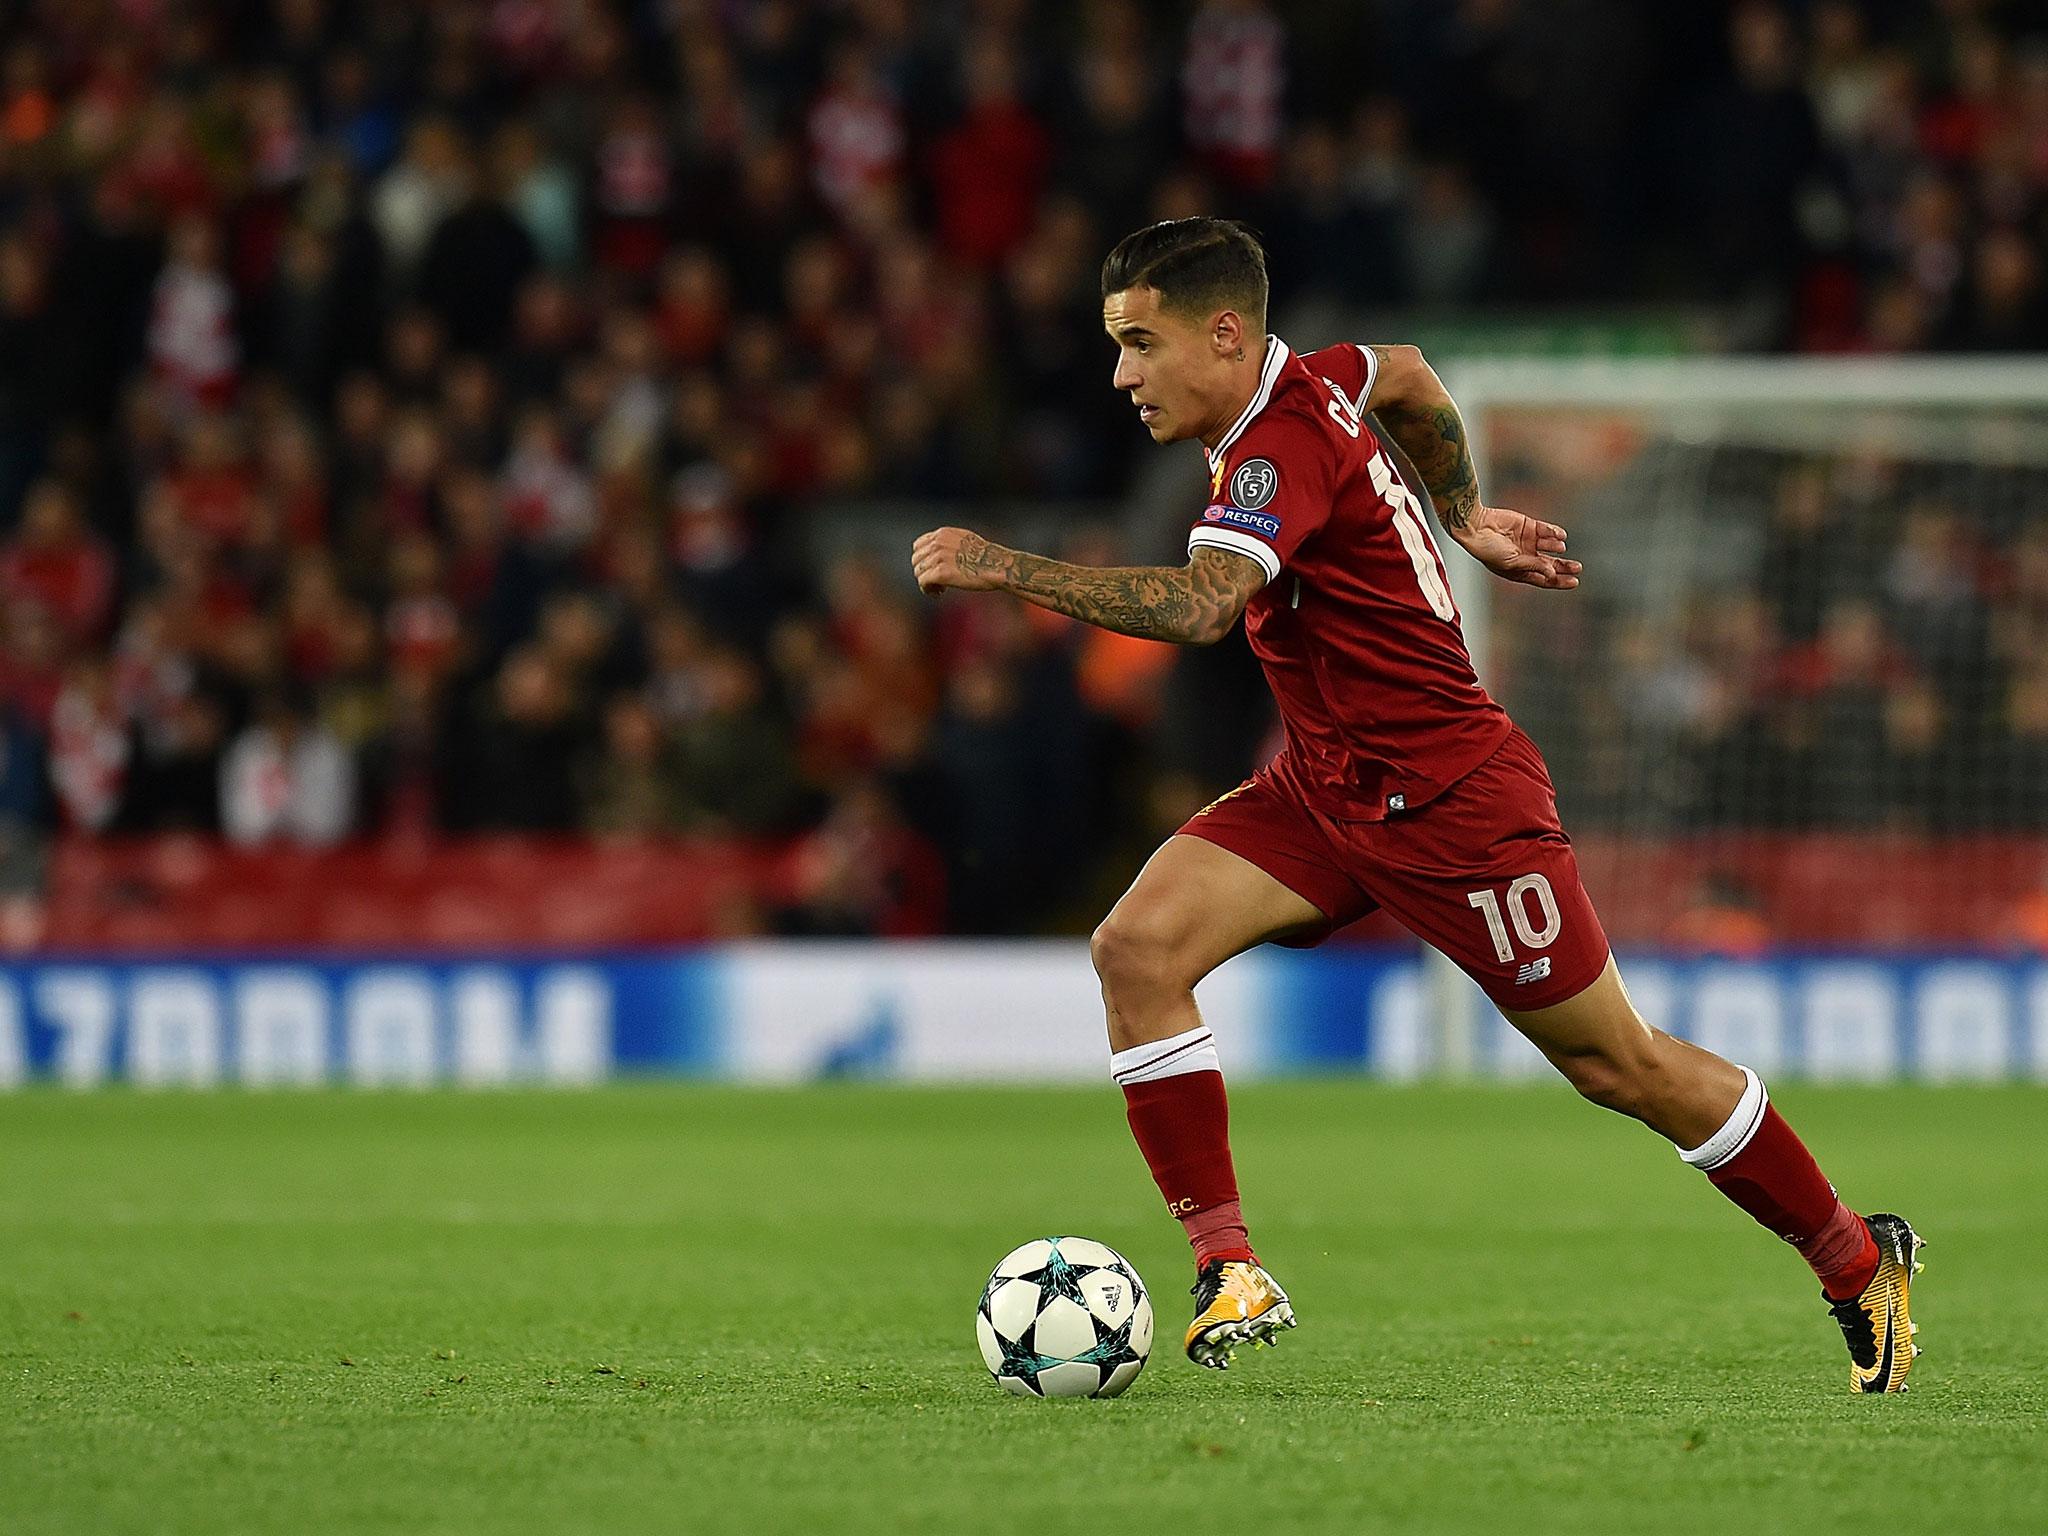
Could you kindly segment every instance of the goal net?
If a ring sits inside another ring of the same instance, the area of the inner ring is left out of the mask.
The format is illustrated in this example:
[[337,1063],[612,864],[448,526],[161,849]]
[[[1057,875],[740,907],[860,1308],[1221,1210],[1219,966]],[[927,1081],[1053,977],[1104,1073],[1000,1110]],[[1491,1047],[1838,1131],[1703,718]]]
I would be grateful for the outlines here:
[[1475,438],[1489,500],[1563,523],[1587,574],[1573,595],[1506,586],[1459,560],[1458,587],[1483,679],[1546,753],[1590,891],[1618,947],[1743,954],[1788,947],[1877,951],[2048,948],[2048,367],[2035,363],[1728,361],[1470,365],[1450,377]]

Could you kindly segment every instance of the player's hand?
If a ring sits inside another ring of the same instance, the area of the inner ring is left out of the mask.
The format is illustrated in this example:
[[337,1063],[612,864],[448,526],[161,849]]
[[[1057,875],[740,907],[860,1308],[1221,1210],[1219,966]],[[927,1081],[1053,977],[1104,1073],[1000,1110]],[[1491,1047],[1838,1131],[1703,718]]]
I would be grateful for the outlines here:
[[1566,535],[1564,528],[1505,508],[1476,507],[1466,528],[1453,534],[1464,549],[1494,573],[1506,579],[1549,589],[1568,590],[1576,588],[1583,568],[1580,562],[1565,557]]
[[948,588],[970,591],[996,590],[1003,586],[1010,551],[971,531],[954,527],[943,527],[922,535],[914,541],[912,556],[913,571],[922,592],[933,596]]

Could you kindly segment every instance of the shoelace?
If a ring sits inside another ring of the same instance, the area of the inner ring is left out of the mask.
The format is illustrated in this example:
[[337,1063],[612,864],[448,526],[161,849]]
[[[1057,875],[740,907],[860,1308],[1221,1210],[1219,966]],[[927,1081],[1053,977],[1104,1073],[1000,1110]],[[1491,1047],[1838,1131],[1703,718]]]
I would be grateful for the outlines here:
[[1207,1310],[1215,1301],[1220,1294],[1224,1275],[1224,1265],[1219,1262],[1200,1270],[1195,1285],[1191,1287],[1190,1294],[1196,1298],[1198,1313]]

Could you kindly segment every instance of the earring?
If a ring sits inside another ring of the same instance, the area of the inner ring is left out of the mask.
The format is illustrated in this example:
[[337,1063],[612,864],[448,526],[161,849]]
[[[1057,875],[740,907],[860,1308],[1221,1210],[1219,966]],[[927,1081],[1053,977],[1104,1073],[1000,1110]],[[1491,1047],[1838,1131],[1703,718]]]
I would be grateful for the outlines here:
[[1245,355],[1244,348],[1241,346],[1236,349],[1236,360],[1241,361],[1245,360]]

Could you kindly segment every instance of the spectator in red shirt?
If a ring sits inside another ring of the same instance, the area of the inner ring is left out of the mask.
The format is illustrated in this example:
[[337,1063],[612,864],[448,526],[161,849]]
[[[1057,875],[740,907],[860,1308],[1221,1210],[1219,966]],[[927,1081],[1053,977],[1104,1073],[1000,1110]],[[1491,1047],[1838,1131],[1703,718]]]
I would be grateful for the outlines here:
[[939,236],[948,253],[967,267],[985,270],[996,268],[1031,232],[1051,158],[1051,141],[1042,123],[1018,97],[1014,70],[1008,55],[992,43],[981,43],[969,55],[965,63],[966,111],[933,149],[932,174]]
[[31,600],[7,604],[0,617],[5,649],[0,651],[0,695],[12,701],[25,719],[46,733],[64,681],[65,642],[62,633],[42,603]]
[[179,465],[169,479],[168,489],[182,525],[215,546],[237,547],[255,542],[262,525],[252,475],[243,458],[235,430],[226,417],[210,414],[197,417],[186,436]]
[[282,597],[282,647],[285,667],[295,681],[311,686],[325,681],[334,669],[337,649],[336,635],[347,605],[331,558],[323,551],[306,551],[295,557],[286,571]]
[[41,604],[72,644],[88,643],[105,635],[111,615],[114,592],[114,560],[105,545],[84,526],[73,494],[58,481],[44,479],[29,491],[18,532],[0,550],[0,595],[10,602],[32,601]]
[[217,193],[211,173],[197,141],[191,111],[179,97],[166,90],[152,99],[139,115],[126,157],[113,171],[111,180],[133,198],[162,215],[184,223],[203,219],[215,208]]
[[618,104],[597,149],[593,197],[597,218],[593,255],[601,268],[639,278],[651,273],[661,259],[675,188],[675,170],[671,150],[653,105],[637,97]]
[[714,362],[725,340],[730,322],[730,300],[725,274],[715,256],[702,246],[679,246],[663,263],[655,326],[669,358],[678,365],[696,367]]
[[325,548],[328,531],[330,490],[319,446],[310,428],[302,421],[290,419],[265,436],[262,453],[266,493],[275,513],[275,520],[291,549]]

